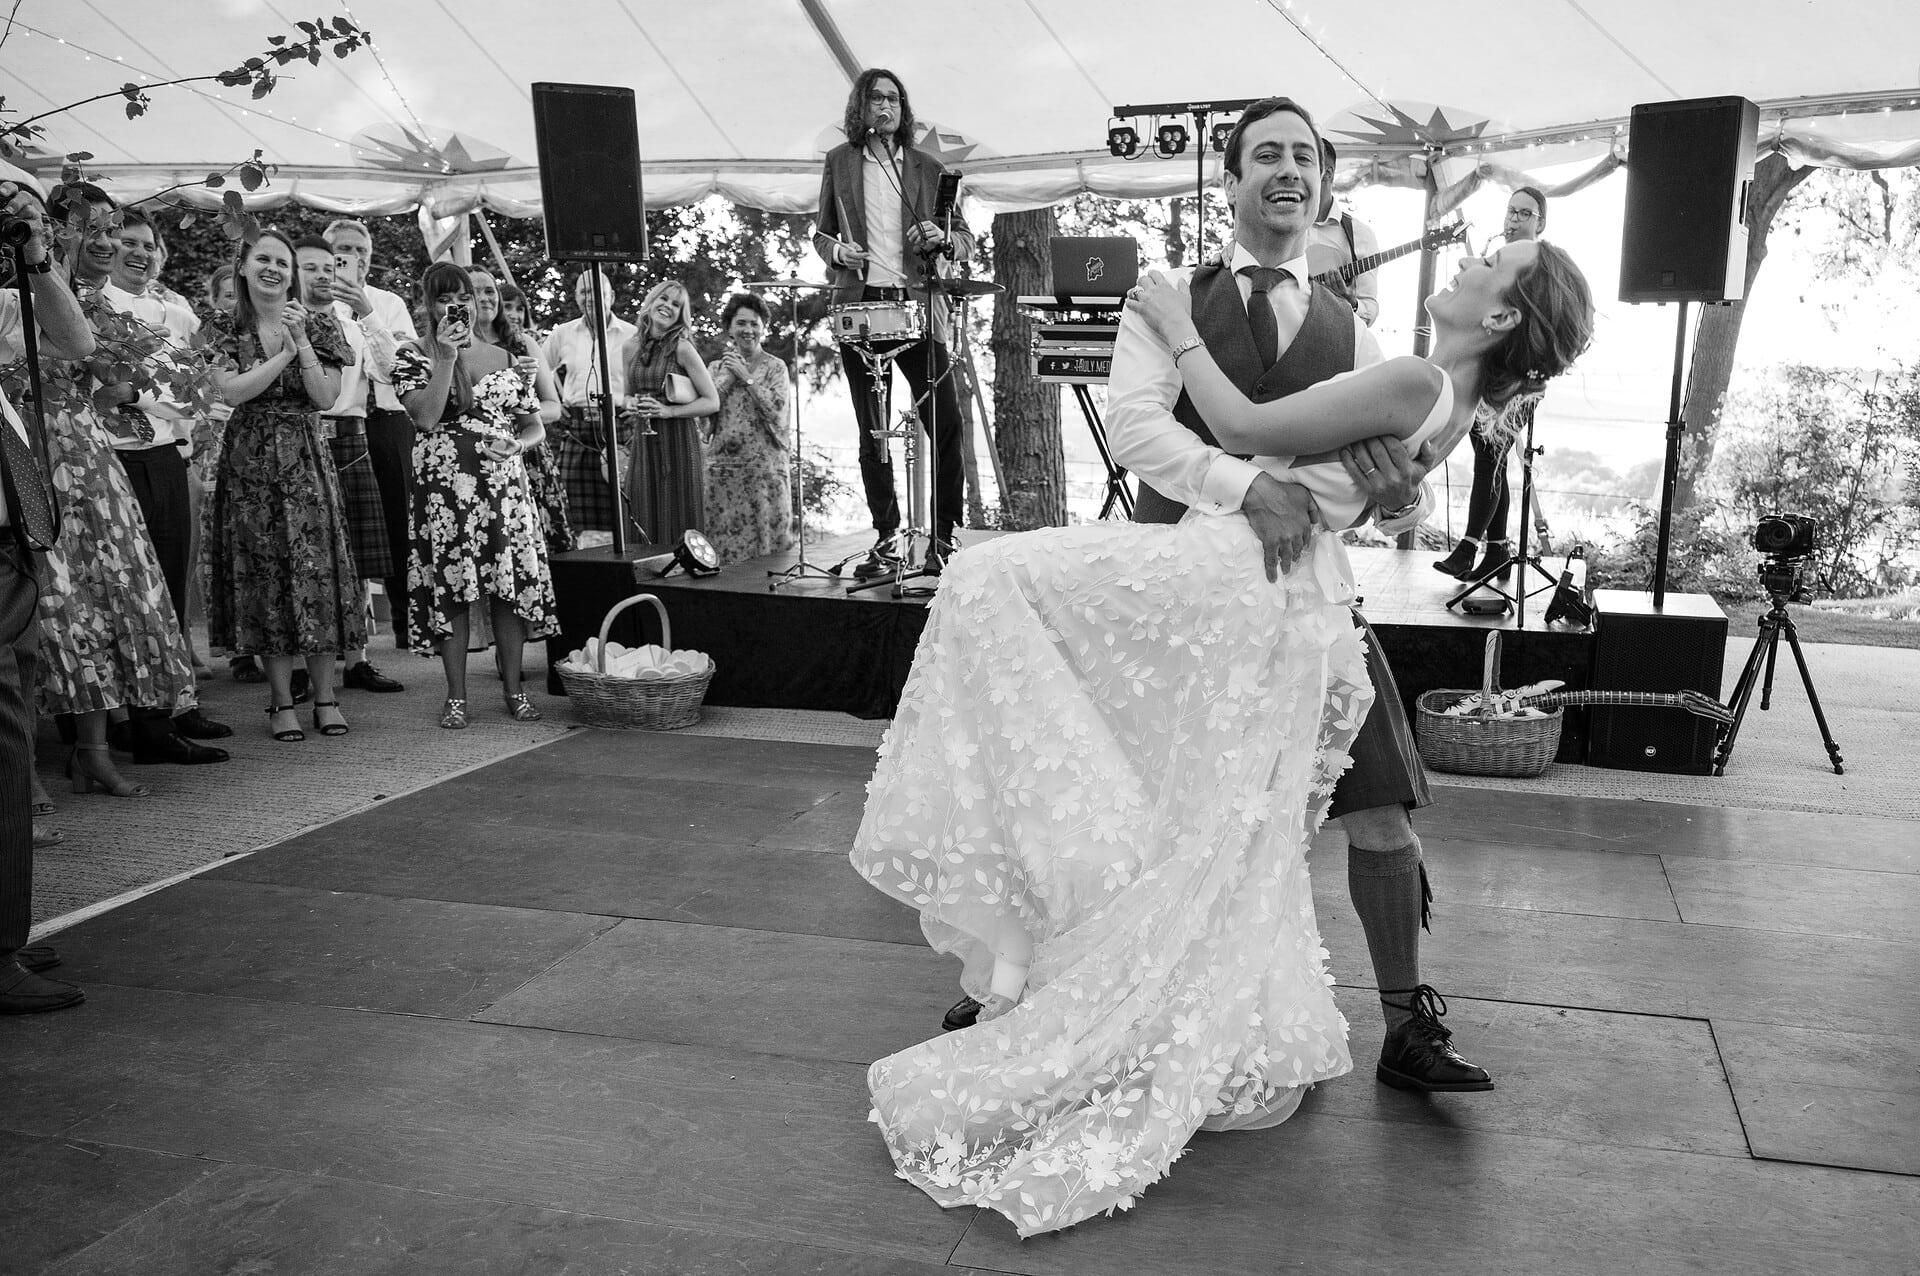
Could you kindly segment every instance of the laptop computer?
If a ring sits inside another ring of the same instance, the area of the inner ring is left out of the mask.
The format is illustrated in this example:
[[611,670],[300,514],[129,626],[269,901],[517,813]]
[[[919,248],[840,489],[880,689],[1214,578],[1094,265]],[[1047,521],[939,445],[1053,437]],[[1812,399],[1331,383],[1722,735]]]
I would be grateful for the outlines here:
[[1139,280],[1139,245],[1132,237],[1056,237],[1050,239],[1051,291],[1062,302],[1070,297],[1122,298]]

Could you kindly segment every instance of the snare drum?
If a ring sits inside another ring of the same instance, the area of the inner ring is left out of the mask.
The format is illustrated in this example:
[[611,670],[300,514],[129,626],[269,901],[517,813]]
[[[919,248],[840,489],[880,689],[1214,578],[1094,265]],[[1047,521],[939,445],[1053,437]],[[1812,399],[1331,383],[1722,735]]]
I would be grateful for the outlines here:
[[872,301],[835,307],[831,314],[833,333],[839,342],[871,350],[889,349],[917,342],[925,335],[925,311],[922,302],[910,300]]

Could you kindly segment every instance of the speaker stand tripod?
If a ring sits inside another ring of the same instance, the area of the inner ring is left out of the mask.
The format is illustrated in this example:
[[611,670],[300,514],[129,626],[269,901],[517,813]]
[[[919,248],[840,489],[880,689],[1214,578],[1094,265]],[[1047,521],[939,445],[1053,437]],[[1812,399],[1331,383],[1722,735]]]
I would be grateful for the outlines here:
[[[1525,627],[1525,600],[1534,594],[1553,590],[1558,584],[1557,576],[1544,567],[1529,541],[1534,487],[1533,478],[1533,458],[1543,450],[1534,445],[1534,404],[1528,404],[1519,410],[1525,413],[1524,439],[1521,449],[1522,496],[1519,514],[1518,555],[1508,563],[1494,566],[1466,578],[1462,587],[1446,601],[1446,606],[1450,611],[1464,604],[1467,597],[1484,588],[1514,606],[1516,630]],[[1510,568],[1517,574],[1512,592],[1497,582]],[[1539,573],[1546,584],[1528,589],[1528,570]]]
[[[1835,774],[1844,774],[1842,756],[1828,726],[1798,639],[1795,623],[1785,606],[1790,595],[1769,589],[1771,607],[1759,620],[1760,634],[1737,681],[1729,703],[1733,716],[1722,737],[1715,755],[1713,770],[1715,776],[1723,776],[1749,704],[1756,679],[1761,681],[1761,710],[1769,711],[1780,637],[1784,633],[1795,661],[1824,745]],[[1760,672],[1763,659],[1765,667],[1763,680]]]

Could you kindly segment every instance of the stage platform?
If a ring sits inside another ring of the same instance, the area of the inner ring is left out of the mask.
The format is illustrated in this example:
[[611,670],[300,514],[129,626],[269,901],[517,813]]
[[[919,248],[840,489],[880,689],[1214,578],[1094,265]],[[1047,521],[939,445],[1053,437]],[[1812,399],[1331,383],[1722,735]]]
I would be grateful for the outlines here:
[[[769,589],[770,580],[796,562],[792,552],[730,565],[711,578],[647,577],[640,588],[659,596],[669,611],[675,645],[707,651],[718,665],[706,702],[720,706],[831,710],[869,718],[892,717],[925,621],[927,598],[895,599],[887,587],[848,594],[850,581],[810,579]],[[1514,617],[1466,617],[1444,606],[1458,584],[1433,570],[1434,552],[1357,548],[1351,551],[1365,614],[1382,640],[1410,715],[1417,695],[1435,688],[1479,687],[1487,632],[1504,632],[1503,687],[1559,678],[1571,691],[1589,688],[1595,635],[1544,624],[1550,589],[1529,599],[1525,628],[1515,628]],[[630,549],[623,560],[607,548],[555,556],[552,564],[563,635],[548,644],[549,657],[557,661],[596,633],[608,608],[636,590],[631,562],[658,551]],[[809,549],[809,561],[829,566],[871,545],[870,532],[831,539]],[[657,628],[635,608],[617,620],[612,638],[625,643],[658,641]],[[1568,712],[1558,760],[1574,762],[1585,758],[1586,715]],[[965,532],[966,543],[977,544],[1003,533]],[[1719,696],[1717,666],[1712,685],[1693,688]],[[549,691],[562,693],[558,678],[550,674]]]

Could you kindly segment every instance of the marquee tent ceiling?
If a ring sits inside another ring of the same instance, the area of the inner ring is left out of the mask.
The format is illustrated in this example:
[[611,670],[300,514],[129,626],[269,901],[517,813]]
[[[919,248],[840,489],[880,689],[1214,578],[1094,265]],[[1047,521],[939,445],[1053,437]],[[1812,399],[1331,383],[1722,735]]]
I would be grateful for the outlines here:
[[[479,204],[512,215],[532,215],[539,198],[528,84],[541,80],[627,85],[637,93],[647,203],[684,203],[714,192],[773,211],[810,211],[817,193],[818,155],[846,99],[847,67],[878,63],[896,69],[980,203],[995,209],[1034,206],[1087,190],[1118,196],[1164,195],[1192,189],[1196,159],[1113,161],[1103,146],[1111,106],[1292,94],[1326,117],[1347,109],[1384,119],[1381,102],[1446,103],[1453,117],[1487,121],[1441,155],[1443,186],[1491,164],[1510,170],[1617,154],[1634,103],[1739,93],[1763,104],[1762,143],[1803,161],[1869,167],[1920,162],[1920,10],[1913,0],[1550,0],[1524,6],[1490,0],[1186,0],[1179,4],[1117,0],[635,0],[307,0],[308,13],[283,0],[22,0],[0,55],[0,89],[14,121],[118,86],[225,70],[301,20],[342,13],[373,34],[376,49],[293,69],[263,102],[211,83],[155,90],[148,115],[128,121],[118,97],[51,117],[40,168],[51,176],[61,152],[84,150],[124,197],[196,179],[259,151],[281,168],[255,205],[298,200],[345,211],[396,212],[423,203],[444,216]],[[1424,140],[1390,128],[1342,147],[1364,177],[1416,183],[1428,157]]]

